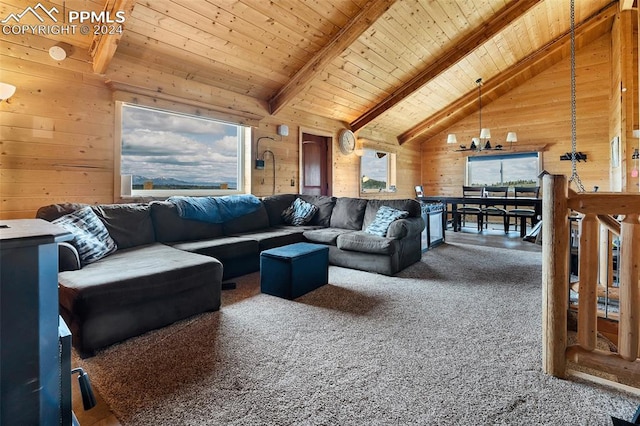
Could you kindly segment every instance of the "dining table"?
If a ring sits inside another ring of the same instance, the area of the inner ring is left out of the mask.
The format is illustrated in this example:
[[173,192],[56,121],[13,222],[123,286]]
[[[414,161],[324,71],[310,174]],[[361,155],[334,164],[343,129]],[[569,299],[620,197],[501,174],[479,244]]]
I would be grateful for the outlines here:
[[[464,206],[477,205],[478,207],[497,206],[503,206],[521,208],[531,208],[535,211],[532,220],[532,224],[537,223],[542,214],[542,199],[533,197],[480,197],[460,196],[424,195],[417,197],[418,201],[427,203],[440,202],[445,205],[445,212],[452,212],[452,221],[454,233],[458,231],[457,220],[457,210],[459,205],[466,205]],[[519,216],[521,225],[520,228],[520,236],[524,238],[526,234],[526,216]],[[447,221],[447,215],[443,214],[443,229],[446,229]],[[447,207],[451,205],[451,210]]]

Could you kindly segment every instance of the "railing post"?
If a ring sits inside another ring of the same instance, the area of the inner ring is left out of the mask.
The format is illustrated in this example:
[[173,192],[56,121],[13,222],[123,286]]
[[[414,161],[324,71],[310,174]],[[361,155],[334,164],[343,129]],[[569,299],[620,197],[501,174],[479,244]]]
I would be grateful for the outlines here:
[[542,274],[543,284],[543,370],[547,373],[557,377],[565,377],[566,369],[567,325],[568,293],[569,226],[567,201],[568,189],[566,177],[559,175],[545,175],[543,179],[543,196],[542,225],[543,235],[542,244],[544,261]]
[[584,349],[591,350],[595,349],[597,337],[597,298],[598,264],[598,239],[599,223],[595,214],[587,214],[581,219],[580,224],[579,260],[578,325],[578,342]]
[[638,355],[640,340],[640,227],[638,220],[638,214],[627,214],[622,222],[620,238],[621,242],[620,253],[620,316],[618,336],[619,340],[619,353],[622,358],[628,361],[635,361]]

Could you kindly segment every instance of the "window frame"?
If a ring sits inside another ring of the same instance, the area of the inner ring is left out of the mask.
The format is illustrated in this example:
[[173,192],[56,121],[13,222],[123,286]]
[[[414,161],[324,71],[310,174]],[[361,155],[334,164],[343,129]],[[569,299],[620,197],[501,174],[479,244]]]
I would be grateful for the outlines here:
[[[392,193],[397,192],[397,170],[396,172],[397,164],[397,154],[392,152],[386,151],[381,149],[369,148],[363,147],[364,154],[360,156],[359,167],[359,180],[358,178],[360,194]],[[367,150],[376,153],[385,153],[386,163],[386,188],[376,190],[363,188],[363,179],[365,176],[363,169],[363,158],[365,158]]]
[[[243,194],[247,192],[247,179],[246,175],[247,165],[247,148],[251,147],[252,127],[207,115],[178,111],[118,100],[116,104],[116,123],[114,159],[114,200],[130,198],[164,198],[174,195],[201,196],[213,196]],[[238,127],[237,164],[237,189],[154,189],[148,190],[131,188],[129,192],[124,185],[128,182],[126,176],[132,175],[122,175],[122,159],[123,111],[123,106],[127,106],[197,119],[206,120]]]
[[[527,152],[507,153],[483,155],[472,156],[468,156],[465,167],[465,185],[470,186],[503,186],[506,184],[494,182],[490,184],[476,184],[472,182],[471,163],[480,163],[485,161],[498,160],[503,160],[532,157],[530,159],[536,158],[537,168],[536,175],[532,178],[536,182],[530,186],[540,186],[540,179],[539,175],[542,169],[542,152]],[[521,185],[516,186],[529,186],[524,183]],[[511,188],[514,185],[510,184]]]

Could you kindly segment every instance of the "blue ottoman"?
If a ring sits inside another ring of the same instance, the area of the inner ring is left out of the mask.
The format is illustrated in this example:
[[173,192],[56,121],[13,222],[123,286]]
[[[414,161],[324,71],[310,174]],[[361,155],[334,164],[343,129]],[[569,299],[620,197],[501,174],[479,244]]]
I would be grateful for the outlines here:
[[302,242],[262,251],[260,257],[260,270],[261,292],[288,299],[294,299],[328,283],[328,246]]

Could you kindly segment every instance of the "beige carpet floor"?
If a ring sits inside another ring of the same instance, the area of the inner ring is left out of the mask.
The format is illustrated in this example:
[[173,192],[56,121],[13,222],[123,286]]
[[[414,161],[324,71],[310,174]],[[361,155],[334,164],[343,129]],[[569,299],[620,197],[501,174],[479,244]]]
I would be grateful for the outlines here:
[[559,380],[541,372],[541,253],[449,242],[424,254],[421,262],[392,277],[330,266],[329,284],[294,301],[260,294],[258,273],[237,279],[238,289],[223,292],[223,308],[218,312],[204,314],[110,347],[90,359],[74,361],[87,370],[93,382],[123,425],[596,425],[611,425],[610,415],[630,419],[640,402],[639,397],[578,380]]

